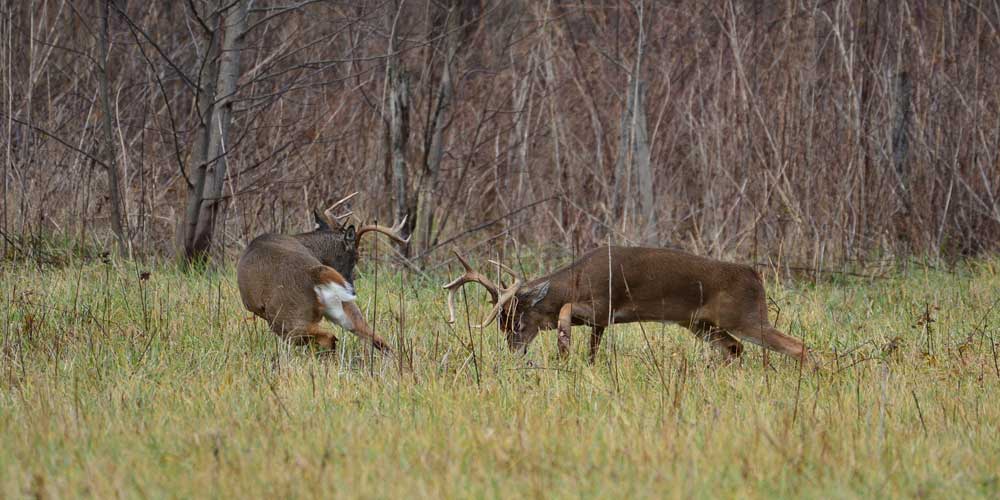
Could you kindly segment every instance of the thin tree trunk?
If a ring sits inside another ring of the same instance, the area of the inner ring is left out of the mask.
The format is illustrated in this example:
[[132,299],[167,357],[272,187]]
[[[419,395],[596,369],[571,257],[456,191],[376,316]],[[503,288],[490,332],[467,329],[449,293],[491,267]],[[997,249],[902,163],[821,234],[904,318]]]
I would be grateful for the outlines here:
[[8,259],[13,250],[8,239],[9,173],[13,160],[12,150],[13,136],[13,117],[14,113],[13,96],[13,80],[11,59],[13,52],[12,19],[13,12],[0,12],[4,16],[0,23],[3,28],[0,32],[7,34],[2,41],[2,47],[4,58],[0,67],[3,76],[0,80],[4,84],[5,96],[4,103],[7,116],[5,127],[5,159],[3,163],[2,194],[2,236],[4,250],[3,255],[4,260]]
[[421,253],[430,247],[434,220],[434,212],[437,206],[436,193],[439,186],[440,167],[443,156],[444,129],[448,121],[448,115],[452,100],[453,88],[451,69],[458,47],[458,31],[460,16],[458,1],[453,1],[445,25],[446,55],[442,65],[442,71],[436,104],[430,124],[431,134],[418,190],[417,197],[415,233],[416,237],[415,248]]
[[625,108],[622,113],[619,133],[618,148],[614,171],[614,179],[612,197],[612,213],[621,218],[625,216],[628,198],[623,191],[630,184],[627,172],[627,166],[630,160],[629,155],[631,149],[630,140],[631,136],[630,128],[632,112],[634,102],[633,93],[634,85],[630,84],[627,90]]
[[[632,73],[629,79],[625,109],[621,119],[618,154],[616,159],[611,214],[620,214],[623,229],[628,225],[628,213],[632,213],[639,236],[639,240],[657,243],[656,229],[657,221],[645,106],[645,95],[647,86],[641,77],[641,68],[644,40],[644,3],[639,1],[636,11],[639,27],[636,45],[637,52]],[[633,197],[633,192],[637,193],[637,201]]]
[[[241,0],[227,13],[225,30],[218,62],[216,95],[206,130],[205,162],[198,178],[194,195],[198,198],[196,203],[189,204],[188,227],[194,223],[194,229],[185,251],[188,261],[206,258],[211,246],[219,213],[223,207],[222,192],[227,169],[228,151],[228,133],[232,119],[232,102],[235,95],[240,74],[240,61],[247,21],[249,0]],[[194,204],[198,210],[190,210]],[[198,193],[198,184],[202,189]]]
[[641,235],[641,240],[657,244],[655,232],[657,224],[653,186],[653,179],[647,129],[647,121],[645,111],[645,98],[646,86],[645,82],[639,82],[635,94],[635,104],[633,109],[632,140],[633,153],[632,157],[636,174],[637,189],[639,205],[638,210]]
[[98,79],[101,103],[103,113],[102,128],[104,147],[104,158],[108,180],[109,197],[111,208],[111,226],[117,241],[120,253],[124,255],[128,253],[129,247],[125,226],[123,222],[122,202],[119,173],[117,166],[117,157],[113,134],[112,111],[110,96],[109,48],[110,44],[109,35],[109,7],[111,0],[103,0],[101,4],[101,27],[99,31],[99,42],[100,74]]
[[906,162],[908,153],[909,139],[909,130],[911,118],[911,102],[912,88],[908,72],[903,71],[896,74],[894,79],[895,89],[895,104],[893,126],[891,133],[893,164],[897,178],[898,188],[898,195],[906,210],[910,211],[910,201],[908,191],[908,170]]
[[185,253],[185,258],[189,260],[193,258],[193,245],[206,177],[208,158],[208,145],[210,141],[212,117],[214,108],[213,103],[215,99],[218,74],[219,37],[221,29],[221,17],[216,12],[209,21],[212,31],[208,36],[208,43],[203,61],[199,61],[198,65],[205,68],[197,81],[196,99],[200,121],[191,155],[193,184],[189,184],[186,209],[183,222],[179,227],[179,243]]
[[[401,220],[408,215],[409,210],[408,183],[408,173],[405,155],[409,136],[409,77],[400,67],[397,55],[390,57],[389,72],[390,87],[389,102],[390,121],[389,123],[390,149],[392,172],[394,211],[395,222]],[[404,235],[409,232],[408,228],[403,228]]]

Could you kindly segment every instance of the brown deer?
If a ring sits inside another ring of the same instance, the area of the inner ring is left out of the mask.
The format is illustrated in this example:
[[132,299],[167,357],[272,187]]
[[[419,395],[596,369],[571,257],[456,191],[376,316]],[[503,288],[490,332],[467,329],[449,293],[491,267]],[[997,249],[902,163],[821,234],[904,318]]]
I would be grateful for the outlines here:
[[356,231],[353,225],[334,223],[338,219],[346,219],[351,213],[335,217],[329,215],[335,208],[353,197],[355,193],[339,201],[324,212],[313,211],[317,227],[314,231],[292,235],[268,233],[255,238],[244,251],[238,263],[237,279],[242,301],[247,310],[267,321],[271,330],[281,337],[297,342],[313,339],[324,349],[334,349],[337,340],[333,333],[321,327],[320,322],[324,317],[345,329],[370,341],[381,351],[391,352],[388,343],[372,331],[357,305],[353,285],[353,271],[357,258],[358,243],[364,234],[377,232],[387,235],[396,241],[404,244],[409,240],[401,238],[400,231],[406,219],[391,228],[375,225],[367,225]]
[[678,251],[666,249],[611,246],[599,248],[586,253],[575,262],[544,277],[522,283],[511,270],[493,261],[496,266],[515,278],[512,286],[498,285],[487,277],[473,270],[459,254],[455,253],[465,270],[463,275],[443,287],[448,290],[449,323],[455,322],[454,293],[466,283],[475,282],[484,286],[491,295],[494,307],[479,327],[485,327],[497,317],[511,350],[524,351],[540,330],[557,328],[559,353],[566,356],[571,344],[570,329],[572,325],[590,325],[592,329],[588,360],[593,363],[605,329],[609,324],[645,321],[673,322],[686,327],[717,349],[728,359],[738,358],[744,350],[740,340],[746,340],[802,361],[807,360],[807,350],[803,343],[778,331],[768,320],[765,292],[758,274],[751,267],[701,257]]

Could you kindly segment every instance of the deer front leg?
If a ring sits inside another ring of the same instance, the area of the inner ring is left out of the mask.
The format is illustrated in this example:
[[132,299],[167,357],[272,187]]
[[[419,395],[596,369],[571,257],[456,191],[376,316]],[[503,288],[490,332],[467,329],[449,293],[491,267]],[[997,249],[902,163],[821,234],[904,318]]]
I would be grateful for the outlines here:
[[371,341],[374,346],[382,352],[391,354],[393,352],[388,343],[374,332],[366,322],[362,313],[355,302],[343,302],[343,312],[348,320],[345,324],[340,325],[358,336]]
[[566,357],[569,353],[572,340],[571,336],[572,314],[573,305],[568,303],[563,305],[560,310],[557,328],[558,332],[558,346],[560,357]]
[[737,359],[743,354],[743,348],[742,343],[729,333],[705,321],[695,321],[681,324],[688,328],[699,338],[707,342],[722,355],[727,362]]
[[589,363],[594,364],[597,352],[599,348],[605,328],[604,326],[593,325],[592,328],[589,352]]

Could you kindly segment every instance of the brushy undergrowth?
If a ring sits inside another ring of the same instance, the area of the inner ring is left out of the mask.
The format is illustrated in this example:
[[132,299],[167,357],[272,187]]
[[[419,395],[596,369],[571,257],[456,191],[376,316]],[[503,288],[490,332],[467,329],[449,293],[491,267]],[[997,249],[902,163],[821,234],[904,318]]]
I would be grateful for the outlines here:
[[[343,331],[337,353],[324,355],[279,341],[241,307],[232,267],[205,274],[185,274],[167,264],[147,267],[128,261],[81,263],[57,269],[5,265],[0,283],[0,498],[30,495],[117,497],[315,497],[807,497],[997,497],[1000,493],[1000,369],[996,353],[1000,339],[1000,261],[988,258],[964,263],[949,271],[919,266],[876,280],[848,278],[824,284],[768,283],[780,328],[804,339],[824,356],[823,368],[813,373],[793,363],[750,346],[742,363],[721,366],[706,346],[680,327],[650,324],[610,328],[596,366],[584,361],[589,328],[575,328],[574,354],[565,362],[556,357],[554,331],[539,335],[525,359],[510,355],[496,327],[481,332],[467,327],[446,325],[441,276],[428,277],[368,267],[357,280],[362,309],[401,355],[384,359]],[[474,318],[486,311],[485,294],[470,287],[467,303]]]

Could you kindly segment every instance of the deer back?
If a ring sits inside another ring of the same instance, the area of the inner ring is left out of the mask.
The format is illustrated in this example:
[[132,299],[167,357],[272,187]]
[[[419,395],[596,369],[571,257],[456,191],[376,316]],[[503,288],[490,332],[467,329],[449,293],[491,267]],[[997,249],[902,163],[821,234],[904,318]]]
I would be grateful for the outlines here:
[[596,317],[591,319],[601,323],[601,317],[620,310],[624,315],[631,311],[655,314],[650,320],[684,321],[696,310],[721,294],[734,294],[726,299],[741,302],[756,301],[763,292],[758,275],[749,267],[702,257],[670,249],[613,246],[597,248],[582,255],[577,261],[546,276],[526,283],[518,295],[517,308],[529,308],[535,312],[554,317],[563,305],[569,303],[587,304]]

